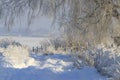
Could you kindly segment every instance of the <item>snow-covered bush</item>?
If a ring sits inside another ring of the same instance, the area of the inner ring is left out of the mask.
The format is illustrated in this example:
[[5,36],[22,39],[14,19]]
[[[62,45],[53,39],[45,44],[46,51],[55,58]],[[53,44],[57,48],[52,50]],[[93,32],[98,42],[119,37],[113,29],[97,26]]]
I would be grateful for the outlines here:
[[108,48],[104,47],[100,46],[102,47],[98,47],[93,49],[89,49],[85,51],[81,52],[77,52],[71,56],[74,56],[74,59],[73,59],[75,63],[75,66],[78,68],[82,66],[88,65],[90,66],[94,66],[98,71],[99,72],[104,75],[108,76],[109,77],[113,79],[111,80],[120,80],[120,75],[119,77],[120,73],[120,49],[118,46],[117,48],[115,47]]
[[6,38],[7,39],[1,39],[0,42],[0,47],[5,48],[6,48],[10,45],[23,46],[21,44],[17,42]]
[[65,40],[64,40],[60,38],[51,38],[47,40],[40,41],[38,46],[32,48],[32,52],[37,53],[43,53],[47,54],[52,53],[52,54],[55,53],[65,53],[66,49],[65,51],[66,45]]
[[98,69],[97,70],[103,74],[113,78],[113,80],[120,80],[120,75],[119,77],[120,73],[120,51],[119,53],[117,49],[107,49],[103,48],[105,49],[102,48],[100,49],[96,49],[96,53],[95,62],[94,66]]
[[65,40],[64,40],[60,38],[55,38],[57,39],[52,39],[50,40],[51,44],[52,45],[53,45],[56,50],[61,47],[63,48],[67,47],[66,46]]
[[51,39],[50,42],[50,44],[47,48],[48,53],[49,52],[58,53],[65,53],[66,52],[65,47],[66,49],[66,45],[65,40],[64,40],[60,38],[57,39],[56,37],[55,39]]
[[93,66],[94,64],[95,55],[91,52],[93,51],[87,50],[85,51],[83,51],[72,53],[72,55],[75,65],[75,67],[79,68],[86,65]]
[[3,57],[3,62],[5,63],[1,66],[16,68],[25,68],[31,66],[37,66],[37,62],[32,58],[30,56],[28,48],[23,46],[20,44],[14,41],[13,42],[8,40],[4,40],[6,41],[2,40],[0,43],[1,48],[0,46],[0,52]]

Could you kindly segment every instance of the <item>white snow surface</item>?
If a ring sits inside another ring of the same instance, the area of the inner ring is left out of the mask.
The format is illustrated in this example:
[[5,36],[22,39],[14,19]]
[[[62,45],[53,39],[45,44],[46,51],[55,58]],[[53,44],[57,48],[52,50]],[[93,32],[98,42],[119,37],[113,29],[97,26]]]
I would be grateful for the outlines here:
[[[29,51],[27,47],[23,46],[10,45],[6,47],[8,48],[0,48],[0,80],[106,80],[108,79],[104,76],[100,75],[94,67],[90,67],[86,66],[87,67],[82,67],[79,69],[75,68],[73,60],[71,59],[71,55],[69,54],[38,54],[33,54],[30,52]],[[19,39],[25,43],[23,38],[16,38],[16,40],[20,40]],[[27,42],[30,44],[28,45],[33,45],[32,42]],[[37,39],[33,38],[35,39],[30,39],[35,41]]]
[[39,55],[33,54],[35,55],[31,55],[31,59],[32,58],[39,63],[39,65],[35,66],[30,65],[32,66],[22,68],[18,68],[14,67],[14,65],[11,67],[0,66],[0,80],[107,80],[106,77],[100,75],[94,67],[87,67],[87,66],[80,69],[75,69],[73,65],[73,63],[70,57],[70,55],[57,54],[51,55],[42,55],[44,54]]

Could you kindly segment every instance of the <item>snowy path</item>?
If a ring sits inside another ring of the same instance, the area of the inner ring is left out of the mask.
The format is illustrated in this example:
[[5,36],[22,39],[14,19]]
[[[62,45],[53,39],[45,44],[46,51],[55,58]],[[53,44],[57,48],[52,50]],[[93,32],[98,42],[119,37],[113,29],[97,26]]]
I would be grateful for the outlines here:
[[35,60],[39,62],[39,65],[35,67],[31,67],[19,69],[11,68],[5,68],[1,66],[0,69],[0,80],[108,80],[104,78],[106,77],[101,76],[96,70],[95,68],[89,67],[85,67],[79,70],[78,69],[74,69],[73,66],[73,62],[71,60],[69,55],[66,55],[56,54],[54,55],[32,55],[32,56]]

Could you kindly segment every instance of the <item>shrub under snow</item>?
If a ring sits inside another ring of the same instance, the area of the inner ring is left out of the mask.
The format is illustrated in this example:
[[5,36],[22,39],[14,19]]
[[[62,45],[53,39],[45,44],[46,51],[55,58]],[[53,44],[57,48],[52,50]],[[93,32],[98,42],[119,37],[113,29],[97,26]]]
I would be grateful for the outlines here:
[[100,72],[105,75],[109,76],[110,77],[114,80],[120,80],[120,75],[119,77],[120,73],[120,52],[118,50],[120,49],[111,49],[113,48],[109,49],[105,49],[101,48],[102,49],[97,49],[96,52],[95,62],[95,66],[98,70]]
[[104,75],[108,76],[108,77],[112,79],[110,80],[120,80],[120,49],[115,47],[108,48],[104,47],[101,46],[101,47],[93,49],[89,49],[85,51],[76,53],[77,54],[73,54],[75,62],[75,66],[79,68],[80,67],[86,65],[90,65],[95,67],[98,71],[99,72],[103,74]]
[[1,39],[0,42],[0,47],[5,48],[6,48],[10,45],[23,46],[21,44],[12,40],[5,38],[7,39]]
[[37,66],[37,62],[32,58],[30,57],[28,48],[24,47],[25,46],[18,45],[18,43],[13,45],[13,43],[16,43],[8,40],[6,41],[7,40],[3,41],[0,43],[1,45],[2,43],[2,47],[0,48],[0,52],[4,57],[3,56],[4,64],[3,66],[7,67],[20,68],[25,68],[31,66]]
[[35,53],[43,53],[47,54],[60,53],[64,53],[67,51],[65,49],[66,45],[65,41],[61,38],[57,39],[58,38],[51,38],[47,40],[43,40],[39,42],[38,46],[34,47],[33,45],[32,50],[32,52]]

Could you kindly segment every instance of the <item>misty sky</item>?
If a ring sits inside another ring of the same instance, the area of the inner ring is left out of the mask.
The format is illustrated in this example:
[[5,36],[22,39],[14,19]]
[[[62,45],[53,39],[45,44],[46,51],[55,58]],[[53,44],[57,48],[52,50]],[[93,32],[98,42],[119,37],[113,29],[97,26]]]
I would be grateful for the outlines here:
[[42,16],[38,18],[37,18],[33,20],[32,19],[32,24],[29,26],[28,27],[27,21],[25,17],[21,17],[23,18],[20,20],[16,20],[14,25],[12,27],[11,25],[10,31],[8,31],[6,26],[1,24],[0,27],[0,35],[14,35],[29,36],[45,36],[53,34],[57,32],[57,30],[55,30],[52,26],[51,28],[52,20],[51,20],[46,17]]

